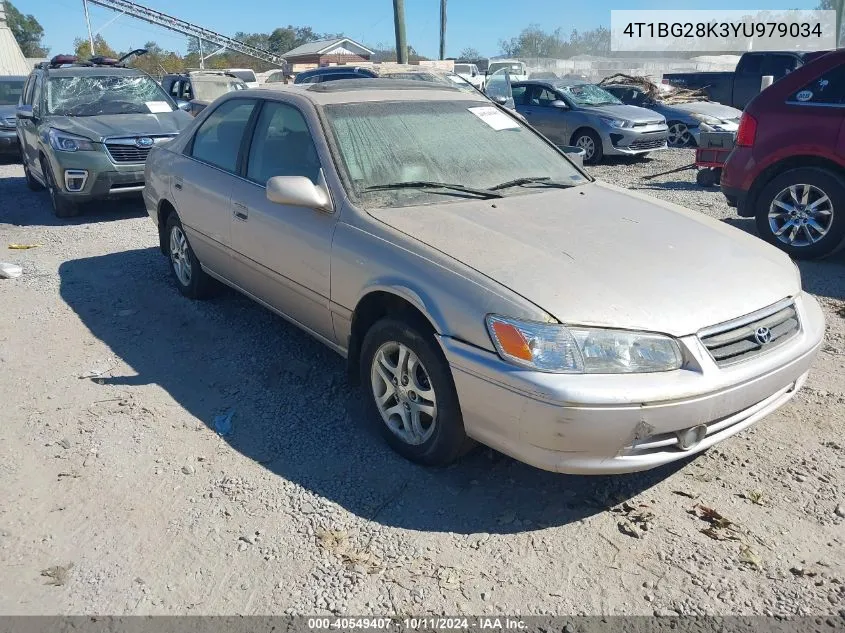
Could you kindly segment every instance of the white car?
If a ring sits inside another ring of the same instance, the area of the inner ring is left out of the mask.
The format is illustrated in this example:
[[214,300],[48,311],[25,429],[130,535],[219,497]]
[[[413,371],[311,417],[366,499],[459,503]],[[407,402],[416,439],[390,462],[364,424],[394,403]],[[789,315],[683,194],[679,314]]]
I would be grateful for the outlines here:
[[242,80],[248,88],[259,88],[260,83],[253,69],[225,69],[226,72],[235,76]]
[[480,90],[484,89],[485,79],[483,74],[479,70],[476,64],[466,63],[456,63],[454,66],[454,72]]
[[529,75],[527,67],[525,63],[521,61],[513,59],[498,59],[489,61],[487,72],[488,77],[498,71],[503,69],[507,71],[512,82],[524,81],[528,80]]

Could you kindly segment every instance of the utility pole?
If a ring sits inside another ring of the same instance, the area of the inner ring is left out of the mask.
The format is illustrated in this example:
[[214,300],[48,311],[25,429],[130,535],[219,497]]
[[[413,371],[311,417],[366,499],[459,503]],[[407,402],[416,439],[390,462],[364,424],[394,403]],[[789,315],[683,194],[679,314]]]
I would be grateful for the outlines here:
[[394,10],[395,32],[396,42],[397,62],[403,64],[408,64],[408,49],[406,39],[405,23],[404,4],[404,0],[393,0]]
[[447,14],[447,0],[441,0],[440,5],[440,59],[443,60],[446,58],[446,36]]
[[92,57],[95,56],[94,41],[93,35],[91,27],[87,0],[83,0],[84,13],[86,21],[89,37],[89,43]]
[[204,53],[202,40],[201,36],[197,38],[198,41],[199,49],[200,69],[204,69]]

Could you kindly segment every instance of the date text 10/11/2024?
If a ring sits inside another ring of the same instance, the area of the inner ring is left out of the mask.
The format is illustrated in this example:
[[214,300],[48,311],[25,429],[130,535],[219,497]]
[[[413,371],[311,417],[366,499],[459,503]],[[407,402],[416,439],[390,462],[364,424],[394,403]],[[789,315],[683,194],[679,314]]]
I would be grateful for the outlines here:
[[307,629],[314,631],[342,631],[359,629],[364,630],[397,630],[406,631],[429,630],[465,630],[469,629],[488,630],[522,630],[527,628],[526,623],[517,618],[499,617],[478,617],[474,618],[458,617],[449,618],[443,617],[408,617],[404,618],[374,617],[361,618],[347,617],[317,617],[307,619]]

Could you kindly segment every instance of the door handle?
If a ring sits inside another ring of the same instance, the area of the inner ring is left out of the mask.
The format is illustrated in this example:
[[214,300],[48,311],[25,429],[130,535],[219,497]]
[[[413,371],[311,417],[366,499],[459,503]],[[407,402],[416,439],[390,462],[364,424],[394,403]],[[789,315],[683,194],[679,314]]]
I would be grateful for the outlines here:
[[234,217],[245,222],[248,218],[248,208],[244,205],[240,203],[234,203]]

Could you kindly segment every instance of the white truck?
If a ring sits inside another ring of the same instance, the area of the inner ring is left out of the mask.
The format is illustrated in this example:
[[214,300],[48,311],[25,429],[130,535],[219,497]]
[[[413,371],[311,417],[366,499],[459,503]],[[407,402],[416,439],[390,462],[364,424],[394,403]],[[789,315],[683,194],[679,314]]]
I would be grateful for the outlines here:
[[485,83],[485,77],[479,70],[476,64],[472,63],[454,63],[454,72],[463,78],[477,88],[483,91]]
[[503,69],[507,71],[512,82],[527,81],[529,74],[525,63],[521,61],[513,59],[491,59],[488,64],[487,75],[491,75],[496,72]]

